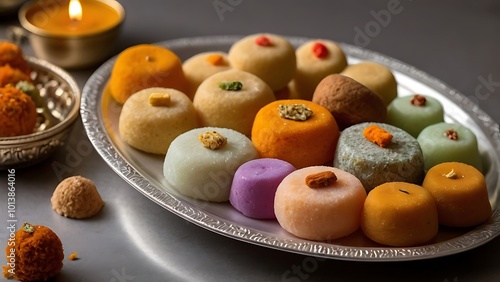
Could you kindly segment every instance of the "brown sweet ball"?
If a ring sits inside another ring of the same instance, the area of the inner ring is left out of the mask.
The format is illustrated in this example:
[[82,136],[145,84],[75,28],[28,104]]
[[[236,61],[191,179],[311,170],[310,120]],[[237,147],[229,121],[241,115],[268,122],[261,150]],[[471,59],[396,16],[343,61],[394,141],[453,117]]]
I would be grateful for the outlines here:
[[118,103],[123,104],[133,94],[139,91],[147,88],[156,87],[173,88],[184,93],[188,93],[188,83],[184,74],[181,61],[175,53],[165,47],[148,44],[142,44],[130,47],[120,53],[112,70],[110,80],[110,91],[112,96]]
[[234,69],[216,73],[208,78],[199,86],[197,91],[193,100],[193,105],[197,112],[202,126],[227,128],[235,130],[247,136],[251,135],[252,126],[256,115],[259,110],[266,105],[276,100],[274,94],[267,84],[257,76],[251,73]]
[[364,205],[361,221],[361,227],[365,235],[372,240],[378,243],[390,246],[400,247],[420,245],[428,242],[436,236],[439,228],[438,215],[436,206],[432,195],[425,189],[418,185],[404,182],[387,182],[376,187],[368,193]]
[[31,134],[34,130],[37,119],[37,115],[36,106],[31,97],[20,90],[11,85],[9,85],[0,88],[0,137],[10,137]]
[[24,282],[45,281],[54,277],[60,272],[63,266],[63,262],[64,256],[62,243],[60,239],[50,228],[40,225],[32,225],[29,223],[24,223],[23,227],[16,232],[14,237],[10,237],[5,250],[7,261],[7,265],[3,267],[3,274],[5,278],[12,279],[16,279]]
[[351,78],[338,74],[332,74],[325,77],[318,85],[313,95],[312,101],[328,109],[335,118],[340,128],[343,129],[355,124],[366,122],[384,122],[387,115],[387,107],[380,97],[375,93],[363,85]]
[[438,211],[440,224],[453,227],[470,227],[478,225],[488,220],[492,213],[491,205],[489,201],[488,192],[484,176],[481,172],[474,167],[470,165],[458,162],[445,162],[432,167],[427,173],[422,185],[426,189],[432,194],[436,202]]
[[74,176],[65,179],[58,184],[51,198],[52,209],[62,216],[79,219],[92,217],[98,213],[104,205],[104,202],[99,194],[95,185],[91,180],[80,176]]
[[0,43],[0,66],[9,65],[13,68],[21,70],[24,73],[28,75],[31,73],[31,69],[29,65],[26,61],[24,57],[22,49],[17,45],[11,42],[4,41]]
[[236,69],[252,73],[266,82],[273,91],[277,91],[286,87],[289,82],[293,79],[296,69],[296,59],[295,50],[287,39],[278,35],[263,33],[265,34],[258,34],[250,35],[239,40],[232,45],[227,56],[232,67]]

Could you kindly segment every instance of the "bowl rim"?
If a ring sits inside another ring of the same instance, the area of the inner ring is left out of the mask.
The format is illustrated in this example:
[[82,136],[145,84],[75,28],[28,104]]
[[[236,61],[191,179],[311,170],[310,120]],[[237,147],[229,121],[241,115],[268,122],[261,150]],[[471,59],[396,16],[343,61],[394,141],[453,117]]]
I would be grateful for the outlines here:
[[53,73],[67,83],[75,99],[70,111],[65,119],[49,129],[29,134],[9,137],[0,137],[0,147],[12,147],[12,145],[21,146],[19,145],[35,142],[41,140],[47,139],[60,133],[66,129],[75,122],[79,115],[79,111],[81,100],[81,90],[75,79],[63,69],[44,60],[29,56],[25,56],[25,59],[30,66],[49,72]]
[[68,35],[54,34],[36,26],[29,21],[26,16],[29,10],[33,6],[37,5],[38,0],[32,0],[28,1],[21,6],[18,13],[18,19],[22,27],[27,30],[30,34],[49,38],[53,38],[70,40],[75,39],[98,36],[98,35],[110,32],[117,29],[122,25],[124,21],[126,16],[126,12],[124,8],[118,1],[108,0],[96,0],[109,6],[115,10],[119,15],[119,21],[114,25],[108,28],[109,29],[102,30],[96,33],[85,33],[77,35]]

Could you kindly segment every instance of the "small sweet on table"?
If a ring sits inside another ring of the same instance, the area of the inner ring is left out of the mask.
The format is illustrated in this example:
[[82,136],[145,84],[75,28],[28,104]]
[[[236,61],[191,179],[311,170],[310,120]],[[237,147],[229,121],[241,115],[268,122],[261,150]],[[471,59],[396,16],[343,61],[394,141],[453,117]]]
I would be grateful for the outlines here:
[[21,228],[15,232],[15,240],[8,243],[5,251],[8,264],[2,267],[4,277],[11,279],[12,278],[25,282],[46,281],[54,277],[59,274],[63,266],[64,255],[62,242],[55,232],[43,225],[35,225],[25,222]]
[[432,167],[427,173],[422,185],[426,189],[433,195],[437,206],[440,224],[452,227],[470,227],[478,225],[488,220],[493,212],[489,200],[488,192],[485,180],[484,175],[473,166],[458,162],[445,162]]

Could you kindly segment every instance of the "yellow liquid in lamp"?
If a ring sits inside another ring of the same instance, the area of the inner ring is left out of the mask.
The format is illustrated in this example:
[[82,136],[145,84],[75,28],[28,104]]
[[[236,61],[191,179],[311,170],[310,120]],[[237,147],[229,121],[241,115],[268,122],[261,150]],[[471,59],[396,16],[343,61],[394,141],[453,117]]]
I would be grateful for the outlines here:
[[[103,2],[94,0],[68,1],[60,1],[55,0],[51,1],[40,1],[30,7],[26,14],[26,19],[39,30],[38,34],[50,36],[76,37],[89,35],[93,35],[104,32],[118,25],[121,20],[121,15],[115,9]],[[80,2],[81,6],[81,19],[77,14],[72,20],[69,10],[70,2]]]

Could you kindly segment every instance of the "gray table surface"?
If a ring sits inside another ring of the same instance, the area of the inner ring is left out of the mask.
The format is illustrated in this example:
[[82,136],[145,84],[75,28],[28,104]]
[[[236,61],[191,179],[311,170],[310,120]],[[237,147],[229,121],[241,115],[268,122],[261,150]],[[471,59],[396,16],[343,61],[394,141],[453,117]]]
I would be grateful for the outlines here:
[[[201,228],[174,215],[149,200],[130,186],[109,168],[90,144],[79,119],[66,146],[62,148],[50,159],[31,168],[16,171],[17,215],[19,220],[50,226],[61,238],[67,255],[76,250],[82,258],[76,261],[64,260],[64,269],[53,281],[326,281],[433,281],[439,282],[498,281],[500,277],[500,238],[470,251],[447,257],[411,262],[352,262],[336,260],[317,260],[301,255],[274,250],[227,238]],[[473,100],[496,121],[500,123],[500,64],[498,55],[500,48],[500,2],[492,0],[468,1],[402,1],[394,0],[372,1],[285,1],[215,0],[209,1],[121,0],[127,14],[116,53],[131,45],[185,37],[270,32],[283,35],[330,39],[364,47],[403,61],[436,77]],[[107,204],[97,217],[86,220],[74,220],[61,217],[51,210],[50,198],[54,189],[61,179],[73,175],[80,175],[93,179]],[[0,217],[6,219],[7,176],[4,170],[0,175]],[[0,16],[0,38],[5,38],[7,26],[18,24],[16,17]],[[95,69],[71,71],[81,88]],[[8,235],[6,228],[0,228],[0,242],[6,242]],[[58,163],[66,165],[65,171],[56,171],[53,166]],[[25,45],[26,53],[30,54],[30,47]]]

